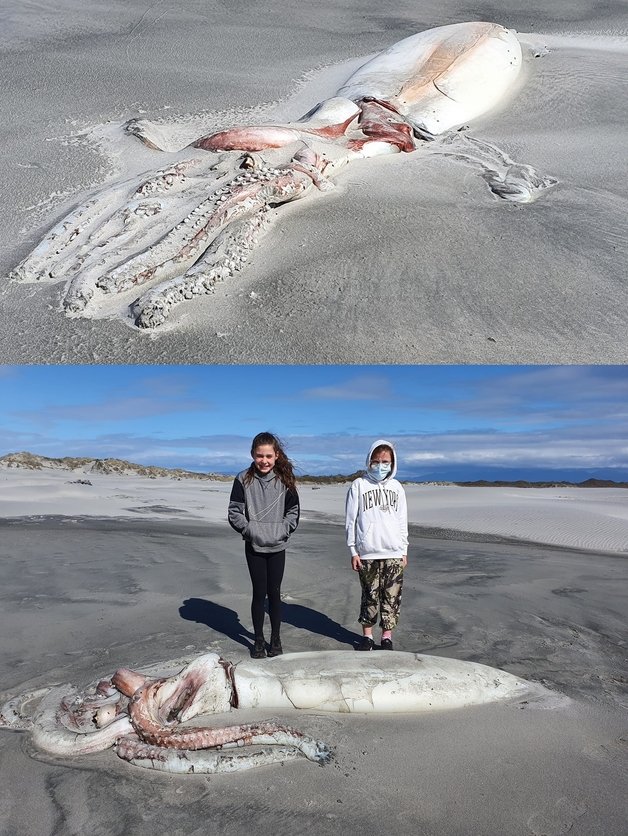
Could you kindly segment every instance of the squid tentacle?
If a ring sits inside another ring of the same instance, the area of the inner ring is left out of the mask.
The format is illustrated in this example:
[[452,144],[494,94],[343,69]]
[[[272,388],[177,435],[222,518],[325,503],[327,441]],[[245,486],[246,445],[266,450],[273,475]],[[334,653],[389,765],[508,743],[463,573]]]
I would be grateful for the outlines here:
[[33,724],[32,717],[28,716],[25,707],[29,703],[38,701],[50,691],[49,687],[48,687],[27,692],[10,699],[4,703],[0,709],[0,727],[8,728],[16,730],[28,730],[32,728]]
[[129,716],[136,733],[146,743],[169,749],[195,750],[209,748],[258,744],[290,745],[296,748],[308,758],[322,763],[329,759],[329,750],[323,742],[316,741],[297,730],[268,721],[250,724],[234,725],[222,728],[192,727],[180,727],[176,718],[182,707],[178,704],[189,701],[194,689],[186,688],[184,680],[180,689],[169,699],[163,700],[163,690],[164,680],[147,681],[134,693],[129,706]]
[[135,285],[154,280],[166,281],[182,275],[198,261],[218,233],[233,222],[252,216],[268,206],[274,206],[301,197],[314,183],[313,175],[303,166],[295,162],[279,168],[261,167],[258,171],[244,173],[238,176],[227,185],[213,192],[156,243],[93,282],[89,274],[77,277],[68,290],[65,303],[67,308],[74,311],[79,310],[88,303],[97,289],[106,294],[122,292]]
[[533,202],[546,190],[556,185],[558,181],[553,176],[539,174],[532,166],[514,161],[506,152],[489,142],[464,134],[457,133],[444,137],[430,145],[430,152],[455,159],[479,168],[482,177],[495,196],[509,202],[524,203]]
[[120,737],[134,730],[128,714],[121,715],[103,728],[86,734],[68,729],[63,722],[64,708],[64,701],[75,695],[76,691],[68,686],[60,686],[51,689],[43,698],[33,719],[32,732],[33,741],[39,748],[52,754],[67,755],[79,755],[102,751],[111,747]]
[[58,262],[56,269],[72,276],[65,288],[63,306],[67,313],[74,314],[81,313],[92,299],[100,278],[120,266],[124,249],[146,248],[147,241],[152,242],[172,230],[172,215],[178,214],[181,219],[185,218],[207,192],[206,170],[215,171],[219,168],[214,161],[210,166],[200,164],[202,160],[190,159],[158,172],[158,176],[134,182],[126,201],[103,213],[99,224],[82,244],[71,249],[64,255],[65,263]]
[[63,275],[74,247],[87,248],[95,242],[91,236],[98,235],[99,231],[89,232],[103,216],[108,217],[113,213],[111,207],[116,206],[132,192],[131,200],[141,201],[151,197],[187,190],[187,172],[200,165],[206,167],[207,161],[202,158],[189,158],[159,169],[149,176],[140,178],[139,186],[136,177],[126,180],[113,187],[106,188],[73,210],[55,225],[35,249],[10,273],[10,278],[20,281],[37,281]]
[[173,306],[198,295],[213,293],[217,283],[240,272],[247,262],[252,249],[258,242],[260,234],[268,222],[269,206],[263,206],[250,218],[238,223],[234,222],[214,239],[199,261],[181,276],[157,285],[137,299],[132,308],[136,326],[143,328],[155,328],[165,321]]
[[161,747],[145,743],[135,735],[129,735],[119,740],[115,747],[118,756],[134,765],[171,773],[186,774],[196,773],[200,774],[229,773],[271,764],[291,761],[302,757],[301,752],[293,747],[273,746],[262,747],[259,751],[249,752],[228,752],[213,750],[189,750],[165,749]]

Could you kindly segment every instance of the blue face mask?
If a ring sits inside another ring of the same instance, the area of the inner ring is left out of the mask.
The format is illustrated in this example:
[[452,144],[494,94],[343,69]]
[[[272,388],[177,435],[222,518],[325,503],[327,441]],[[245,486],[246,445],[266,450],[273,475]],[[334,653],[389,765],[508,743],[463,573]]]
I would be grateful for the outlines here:
[[380,481],[390,474],[392,466],[390,462],[379,462],[370,464],[369,469],[370,474],[378,481]]

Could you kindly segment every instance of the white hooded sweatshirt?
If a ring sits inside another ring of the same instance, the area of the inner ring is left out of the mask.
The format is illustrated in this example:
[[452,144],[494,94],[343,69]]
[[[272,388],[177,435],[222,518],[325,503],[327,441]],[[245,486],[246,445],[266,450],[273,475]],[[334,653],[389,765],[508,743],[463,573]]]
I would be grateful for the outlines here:
[[[348,546],[352,556],[359,555],[362,560],[401,558],[407,554],[408,546],[407,509],[405,493],[401,484],[394,478],[397,471],[397,456],[393,445],[387,440],[379,439],[372,444],[366,459],[367,475],[357,479],[352,483],[347,495],[345,523]],[[393,451],[391,472],[385,479],[378,481],[368,471],[373,450],[383,444],[389,446]]]

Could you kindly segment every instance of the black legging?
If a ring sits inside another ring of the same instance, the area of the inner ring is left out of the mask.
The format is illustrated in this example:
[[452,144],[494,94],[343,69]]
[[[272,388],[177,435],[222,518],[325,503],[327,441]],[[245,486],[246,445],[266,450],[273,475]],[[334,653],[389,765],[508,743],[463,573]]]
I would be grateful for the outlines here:
[[261,553],[254,550],[249,543],[245,545],[245,554],[253,588],[251,612],[255,637],[262,637],[265,613],[264,602],[268,596],[268,607],[272,636],[279,636],[281,623],[281,603],[280,594],[285,565],[285,550],[272,553]]

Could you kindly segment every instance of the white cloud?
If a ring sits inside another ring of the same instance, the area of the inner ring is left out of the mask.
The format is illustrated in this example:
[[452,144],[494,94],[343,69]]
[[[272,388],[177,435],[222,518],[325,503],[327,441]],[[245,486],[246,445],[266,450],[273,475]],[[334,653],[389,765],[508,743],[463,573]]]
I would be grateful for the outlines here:
[[376,400],[392,396],[390,381],[385,375],[359,375],[353,378],[329,386],[317,387],[303,390],[298,396],[308,399],[322,399],[350,401],[355,400]]

